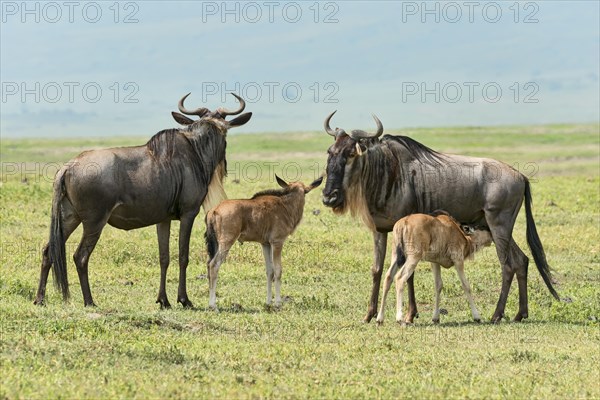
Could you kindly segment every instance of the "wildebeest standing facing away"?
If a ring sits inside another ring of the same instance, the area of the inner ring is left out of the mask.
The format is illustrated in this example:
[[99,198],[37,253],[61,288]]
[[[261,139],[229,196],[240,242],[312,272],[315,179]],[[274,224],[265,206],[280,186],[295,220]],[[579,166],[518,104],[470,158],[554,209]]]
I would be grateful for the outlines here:
[[219,107],[214,113],[205,108],[188,111],[183,104],[188,94],[179,101],[179,110],[183,113],[200,117],[195,121],[178,113],[172,113],[176,121],[187,126],[183,128],[163,130],[154,135],[145,145],[85,151],[62,167],[55,175],[49,243],[44,247],[40,278],[35,304],[43,304],[48,274],[52,266],[55,284],[62,293],[65,300],[69,297],[66,261],[65,241],[79,225],[83,223],[83,235],[74,257],[85,306],[94,306],[88,279],[88,264],[90,256],[106,224],[125,230],[157,225],[161,276],[157,302],[163,307],[170,307],[165,288],[167,270],[169,262],[169,241],[171,220],[180,220],[179,245],[179,281],[177,301],[187,308],[192,306],[186,291],[186,269],[188,264],[189,242],[193,223],[202,204],[207,211],[224,196],[222,181],[226,173],[226,133],[229,128],[244,125],[250,118],[252,113],[245,113],[227,122],[226,116],[240,114],[246,106],[244,100],[234,94],[240,102],[240,108],[234,112]]
[[[373,232],[374,244],[374,263],[372,269],[373,286],[367,314],[364,319],[368,323],[376,313],[381,277],[387,242],[387,236],[396,221],[409,214],[431,212],[442,208],[462,223],[488,226],[491,232],[502,269],[502,284],[500,296],[492,320],[497,322],[503,317],[506,301],[513,278],[516,273],[519,287],[519,310],[515,317],[517,321],[528,317],[527,283],[528,259],[512,237],[514,224],[524,199],[525,205],[528,243],[538,270],[552,295],[559,298],[552,285],[550,271],[531,211],[531,195],[529,181],[525,176],[507,165],[497,160],[439,153],[408,137],[386,135],[380,140],[383,130],[381,122],[374,116],[378,129],[374,135],[357,129],[348,134],[341,128],[331,129],[328,123],[335,112],[326,117],[324,125],[326,132],[335,138],[334,144],[328,149],[327,180],[323,193],[323,203],[338,213],[348,211],[360,217]],[[408,281],[409,307],[407,323],[417,314],[412,276]]]
[[283,189],[277,190],[268,190],[256,193],[251,199],[233,200],[225,200],[214,209],[208,212],[206,219],[207,228],[205,236],[209,259],[207,265],[209,281],[209,308],[216,310],[216,285],[220,266],[224,262],[231,247],[237,239],[241,242],[249,241],[261,243],[265,260],[267,279],[267,290],[266,305],[271,305],[272,297],[271,286],[275,282],[275,306],[281,306],[281,297],[280,293],[282,269],[281,256],[283,245],[288,236],[292,234],[302,219],[306,194],[322,183],[322,176],[307,186],[300,182],[287,183],[280,178],[276,176],[277,181]]

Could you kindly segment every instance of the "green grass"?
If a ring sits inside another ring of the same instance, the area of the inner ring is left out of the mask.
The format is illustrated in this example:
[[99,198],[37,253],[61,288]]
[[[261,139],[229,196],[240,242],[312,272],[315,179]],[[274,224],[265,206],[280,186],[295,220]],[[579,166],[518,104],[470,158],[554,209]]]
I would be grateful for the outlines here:
[[[308,195],[303,222],[284,247],[282,293],[288,300],[279,311],[264,309],[266,282],[260,246],[250,243],[234,246],[220,273],[218,288],[219,315],[206,310],[208,299],[202,217],[197,220],[191,243],[191,261],[188,271],[188,292],[197,309],[187,311],[178,306],[162,312],[155,303],[159,279],[158,253],[154,227],[127,232],[107,227],[90,261],[90,281],[97,309],[84,308],[73,263],[69,263],[72,300],[66,305],[49,283],[46,308],[32,306],[39,273],[40,250],[48,236],[53,171],[83,149],[144,143],[144,138],[1,140],[2,174],[0,193],[0,359],[1,363],[0,398],[127,398],[131,397],[222,398],[395,398],[400,397],[437,398],[458,397],[481,398],[600,398],[600,229],[599,125],[476,127],[401,131],[437,150],[496,158],[514,165],[533,179],[534,216],[562,295],[572,302],[554,302],[531,261],[529,279],[530,319],[522,323],[474,324],[455,272],[443,271],[442,307],[449,310],[438,327],[431,324],[433,281],[428,264],[418,266],[415,281],[420,317],[412,327],[402,328],[393,322],[394,294],[390,298],[385,325],[361,324],[370,291],[371,235],[358,221],[334,215],[321,205],[319,191]],[[297,168],[307,182],[323,170],[331,138],[323,133],[300,133],[229,136],[228,144],[229,178],[225,186],[230,198],[246,197],[261,189],[276,186],[269,170],[293,179]],[[502,280],[493,247],[483,251],[465,266],[477,306],[484,317],[492,317]],[[171,245],[172,261],[166,286],[171,302],[175,303],[178,271],[176,256],[178,223],[173,224]],[[515,239],[526,250],[523,211],[515,227]],[[519,307],[515,282],[506,308],[511,318]],[[72,255],[80,235],[79,229],[67,243],[67,252]]]

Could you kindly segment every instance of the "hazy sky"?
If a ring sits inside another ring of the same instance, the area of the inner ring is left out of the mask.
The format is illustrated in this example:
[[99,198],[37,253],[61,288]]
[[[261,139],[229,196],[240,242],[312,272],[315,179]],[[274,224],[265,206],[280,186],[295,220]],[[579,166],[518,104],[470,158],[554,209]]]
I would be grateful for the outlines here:
[[349,129],[374,127],[370,115],[374,111],[386,127],[526,124],[599,121],[599,1],[475,2],[313,2],[262,1],[252,2],[167,2],[155,1],[115,2],[38,2],[4,1],[1,5],[1,136],[6,137],[45,136],[150,135],[160,130],[176,126],[170,115],[181,96],[191,91],[188,107],[236,107],[234,99],[225,93],[234,91],[247,99],[247,110],[255,112],[251,121],[238,132],[320,130],[325,116],[335,109],[339,110],[332,124]]

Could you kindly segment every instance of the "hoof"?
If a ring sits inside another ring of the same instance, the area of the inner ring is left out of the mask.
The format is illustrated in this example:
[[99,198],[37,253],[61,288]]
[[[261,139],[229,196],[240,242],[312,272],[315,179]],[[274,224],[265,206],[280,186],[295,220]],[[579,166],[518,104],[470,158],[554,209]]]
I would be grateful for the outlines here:
[[503,317],[503,315],[495,315],[491,318],[491,322],[496,324],[501,322]]
[[215,305],[213,306],[209,305],[208,310],[212,312],[219,313],[219,310],[217,306]]
[[375,321],[377,322],[377,326],[382,326],[384,324],[384,320],[383,319],[379,319],[379,318]]
[[97,306],[93,301],[89,303],[85,303],[84,306],[85,307],[87,307],[96,308]]
[[185,308],[189,308],[189,309],[193,308],[193,304],[192,303],[189,299],[185,298],[186,299],[178,299],[178,303],[183,304],[181,305]]
[[474,322],[479,323],[481,323],[481,318],[474,318]]
[[370,323],[372,319],[374,316],[374,315],[370,313],[366,313],[368,314],[363,318],[363,323]]
[[526,319],[528,318],[528,314],[524,313],[524,314],[519,313],[514,317],[513,321],[516,322],[520,322],[524,319]]
[[33,304],[37,306],[45,306],[44,300],[43,296],[42,298],[40,298],[39,297],[34,300]]
[[160,304],[160,308],[163,309],[170,309],[171,307],[171,305],[167,299],[159,299],[155,302],[159,304]]
[[432,323],[434,324],[438,324],[440,323],[440,319],[438,318],[434,318],[433,320],[432,318]]

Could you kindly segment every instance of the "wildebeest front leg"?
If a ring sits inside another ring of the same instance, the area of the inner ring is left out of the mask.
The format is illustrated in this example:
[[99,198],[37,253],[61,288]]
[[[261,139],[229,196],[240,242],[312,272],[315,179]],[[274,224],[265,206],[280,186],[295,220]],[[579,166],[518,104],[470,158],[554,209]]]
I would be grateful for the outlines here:
[[165,221],[156,225],[159,249],[159,259],[161,271],[160,276],[160,283],[158,297],[156,303],[159,303],[161,308],[170,308],[171,306],[168,300],[166,289],[166,277],[170,259],[169,248],[170,229],[171,221]]
[[188,297],[186,287],[186,272],[189,261],[189,244],[193,223],[197,213],[182,215],[180,222],[179,245],[179,275],[178,296],[177,301],[187,308],[194,307]]
[[274,276],[273,262],[272,249],[271,245],[267,243],[268,244],[262,244],[263,255],[265,260],[266,275],[267,283],[266,306],[270,306],[272,301],[272,284]]
[[374,246],[374,262],[371,270],[372,274],[372,291],[367,313],[363,320],[367,323],[376,315],[377,309],[380,286],[381,279],[385,257],[387,242],[387,233],[377,232],[373,232]]

